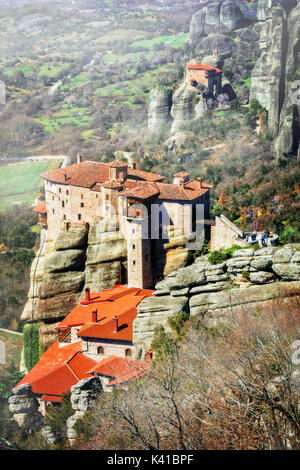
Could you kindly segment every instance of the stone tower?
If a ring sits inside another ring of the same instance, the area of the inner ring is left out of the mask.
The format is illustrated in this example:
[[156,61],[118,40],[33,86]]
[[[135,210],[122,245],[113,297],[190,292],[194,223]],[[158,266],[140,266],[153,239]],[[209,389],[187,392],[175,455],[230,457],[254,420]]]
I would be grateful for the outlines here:
[[128,272],[128,286],[130,287],[151,288],[153,283],[152,276],[151,253],[151,240],[149,235],[148,218],[136,217],[137,218],[127,219],[127,250]]

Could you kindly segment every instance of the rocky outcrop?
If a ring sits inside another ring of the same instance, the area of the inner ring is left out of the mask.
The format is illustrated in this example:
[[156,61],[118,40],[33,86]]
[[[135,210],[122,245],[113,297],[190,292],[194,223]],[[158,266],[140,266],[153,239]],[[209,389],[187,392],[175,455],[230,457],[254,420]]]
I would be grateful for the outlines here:
[[33,393],[30,384],[25,384],[18,387],[13,390],[13,395],[8,399],[9,406],[9,410],[13,415],[13,419],[18,426],[30,430],[34,430],[36,431],[41,429],[43,422],[43,418],[41,414],[38,410],[39,404]]
[[155,328],[160,325],[168,329],[168,318],[183,311],[189,312],[191,316],[199,316],[204,327],[209,328],[229,324],[233,317],[241,308],[260,307],[272,302],[274,298],[288,295],[292,291],[300,291],[300,244],[293,244],[277,249],[273,247],[260,248],[255,251],[251,248],[236,250],[228,261],[213,265],[208,260],[208,255],[198,258],[195,263],[170,274],[162,281],[156,284],[156,290],[155,295],[145,300],[138,306],[138,315],[133,325],[134,335],[134,341],[137,357],[142,357],[150,346]]
[[300,45],[299,41],[300,25],[300,5],[294,0],[283,2],[279,5],[271,0],[260,0],[258,7],[258,18],[260,26],[260,36],[259,43],[261,51],[260,56],[252,72],[251,83],[250,99],[256,98],[269,112],[269,120],[268,125],[274,136],[277,136],[275,143],[275,148],[278,158],[285,154],[297,154],[299,145],[300,127],[299,121],[300,103],[295,97],[295,88],[292,83],[297,80],[296,73],[299,66],[299,59]]
[[183,124],[196,118],[195,105],[194,100],[198,93],[195,87],[190,86],[184,81],[180,87],[175,91],[173,98],[173,102],[171,110],[171,115],[174,120],[172,126],[172,133],[178,131]]
[[190,26],[189,40],[196,45],[203,36],[212,33],[224,33],[245,27],[254,22],[246,18],[239,7],[234,0],[225,0],[223,3],[215,2],[209,3],[201,8],[200,10],[193,15]]
[[154,132],[158,132],[161,130],[161,126],[169,122],[171,117],[170,112],[172,104],[172,91],[169,89],[153,89],[150,93],[150,102],[148,110],[148,128]]
[[[233,40],[228,36],[220,33],[216,34],[212,33],[205,37],[200,40],[196,48],[196,52],[204,56],[211,56],[214,50],[218,50],[218,56],[223,59],[225,59],[232,56],[233,52],[235,48],[235,44]],[[217,66],[216,67],[221,65],[219,64],[215,65],[211,63],[207,65]],[[206,61],[201,61],[204,63]]]
[[[86,284],[94,291],[112,287],[120,282],[122,270],[126,259],[126,241],[120,239],[120,234],[118,230],[113,231],[112,225],[102,221],[92,227],[89,234],[83,229],[77,227],[66,232],[62,232],[56,240],[46,239],[36,257],[31,268],[31,283],[27,302],[21,318],[31,322],[41,321],[39,333],[42,346],[47,349],[57,337],[55,327],[70,311],[78,305],[83,290]],[[44,235],[42,234],[42,243]]]
[[[71,229],[67,232],[62,232],[56,240],[50,240],[44,232],[41,237],[41,248],[37,254],[31,269],[31,283],[27,302],[21,318],[29,322],[40,322],[39,334],[41,344],[45,350],[57,339],[57,332],[55,328],[59,322],[77,306],[79,302],[85,287],[89,287],[94,292],[113,287],[117,284],[127,282],[127,242],[122,236],[116,220],[103,219],[90,228],[89,234],[82,228]],[[186,265],[189,260],[190,253],[186,246],[186,238],[177,238],[170,232],[170,241],[162,245],[158,242],[153,246],[154,278],[157,280]]]
[[98,377],[91,377],[80,381],[75,385],[71,389],[71,403],[74,410],[75,414],[69,417],[67,421],[67,436],[71,444],[73,443],[77,436],[74,427],[77,421],[83,417],[86,411],[91,410],[95,405],[103,389],[101,379]]

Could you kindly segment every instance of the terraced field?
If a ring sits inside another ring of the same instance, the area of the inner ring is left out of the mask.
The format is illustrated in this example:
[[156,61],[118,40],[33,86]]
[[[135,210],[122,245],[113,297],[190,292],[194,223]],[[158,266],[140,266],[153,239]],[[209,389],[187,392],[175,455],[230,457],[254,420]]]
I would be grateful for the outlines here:
[[55,167],[59,164],[53,161],[49,162],[41,162],[30,161],[26,162],[22,162],[0,167],[0,211],[5,210],[6,208],[15,204],[32,204],[36,195],[38,194],[42,180],[40,175],[51,168]]

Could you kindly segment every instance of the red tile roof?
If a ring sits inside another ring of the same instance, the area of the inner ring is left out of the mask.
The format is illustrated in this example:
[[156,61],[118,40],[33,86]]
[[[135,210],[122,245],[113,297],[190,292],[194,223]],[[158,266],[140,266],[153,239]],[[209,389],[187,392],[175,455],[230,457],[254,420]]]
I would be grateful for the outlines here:
[[29,372],[17,385],[21,385],[27,383],[31,384],[46,375],[65,365],[66,361],[68,361],[76,352],[81,350],[81,342],[80,340],[75,343],[68,344],[63,346],[64,347],[59,347],[58,339],[41,357],[38,362]]
[[40,202],[35,206],[34,211],[38,213],[43,214],[47,213],[46,202]]
[[41,399],[43,401],[47,401],[56,402],[60,403],[62,400],[62,396],[48,395],[43,395]]
[[148,199],[152,195],[157,194],[157,198],[161,200],[188,201],[194,200],[199,198],[209,190],[210,186],[205,183],[199,189],[199,182],[195,181],[188,182],[183,186],[175,184],[165,183],[151,183],[137,182],[136,186],[133,187],[129,190],[125,190],[120,193],[121,196],[134,197],[138,199]]
[[158,188],[154,187],[154,186],[147,183],[142,183],[144,184],[137,184],[137,185],[122,192],[122,196],[133,197],[137,198],[138,199],[146,199],[159,195],[159,191]]
[[[78,381],[88,377],[87,372],[97,370],[100,364],[102,368],[98,370],[111,377],[118,383],[142,375],[149,366],[148,363],[140,363],[140,361],[133,361],[128,365],[129,359],[112,357],[99,362],[86,356],[82,350],[82,343],[79,339],[76,343],[64,344],[57,341],[45,352],[34,367],[16,386],[29,383],[32,387],[33,392],[39,395],[43,395],[43,401],[59,401],[59,397],[70,390]],[[81,335],[91,337],[132,341],[132,325],[137,313],[136,307],[144,298],[152,295],[153,291],[145,289],[129,288],[117,284],[114,289],[108,289],[98,293],[91,293],[89,302],[83,301],[59,325],[56,329],[63,329],[77,325],[84,325],[80,331]],[[98,315],[97,322],[92,323],[92,310],[98,307]],[[114,334],[113,318],[118,315],[118,330]],[[114,375],[108,374],[113,370],[117,373]]]
[[95,323],[87,323],[79,330],[78,335],[79,337],[83,337],[103,339],[109,339],[127,341],[132,341],[133,337],[133,322],[137,315],[137,311],[136,307],[133,307],[124,312],[119,315],[119,310],[113,312],[117,315],[118,321],[118,331],[114,334],[114,316],[102,318],[99,322]]
[[86,371],[97,364],[98,363],[94,360],[86,356],[80,351],[78,351],[67,363],[68,366],[79,380],[81,380],[86,377]]
[[181,172],[178,173],[172,176],[176,177],[185,177],[190,176],[190,173],[181,171]]
[[[89,161],[85,161],[78,164],[71,165],[65,168],[62,168],[51,170],[42,174],[43,178],[51,182],[82,187],[90,188],[94,187],[97,183],[103,184],[109,180],[109,170],[110,164],[106,163]],[[160,181],[164,179],[164,176],[153,174],[139,170],[136,170],[128,168],[128,178],[132,177],[147,181]]]
[[150,173],[146,172],[141,170],[128,168],[128,176],[130,179],[130,176],[133,177],[150,182],[155,182],[162,181],[166,178],[163,176],[158,174]]
[[30,383],[32,387],[33,392],[37,394],[57,395],[61,395],[70,391],[71,387],[77,383],[78,379],[71,369],[67,365],[63,365],[50,373],[40,378],[33,382],[26,381],[25,383]]
[[86,374],[95,374],[107,377],[111,377],[112,379],[109,384],[110,385],[126,382],[133,379],[143,376],[146,372],[150,370],[150,364],[147,362],[126,358],[115,356],[111,356],[104,359],[94,367],[92,367]]
[[96,309],[98,310],[97,318],[98,322],[102,324],[113,318],[116,314],[120,315],[125,312],[134,307],[137,307],[144,298],[151,295],[154,291],[136,288],[130,288],[120,285],[113,289],[103,290],[102,292],[91,294],[90,298],[90,302],[81,301],[81,304],[74,309],[55,329],[64,329],[73,326],[80,326],[92,322],[92,311]]
[[120,160],[115,160],[113,161],[108,163],[109,167],[114,168],[121,168],[128,167],[128,163],[124,161]]
[[218,73],[222,72],[223,71],[215,67],[209,66],[211,65],[195,64],[188,64],[187,67],[188,70],[212,70]]

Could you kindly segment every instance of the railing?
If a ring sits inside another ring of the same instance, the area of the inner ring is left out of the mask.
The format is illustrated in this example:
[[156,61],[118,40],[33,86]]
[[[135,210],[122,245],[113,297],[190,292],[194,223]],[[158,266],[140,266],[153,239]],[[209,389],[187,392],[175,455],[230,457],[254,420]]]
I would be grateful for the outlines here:
[[70,343],[71,341],[71,330],[69,329],[67,330],[63,330],[59,335],[59,342],[62,343]]

